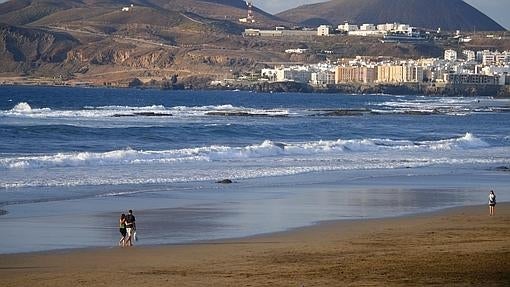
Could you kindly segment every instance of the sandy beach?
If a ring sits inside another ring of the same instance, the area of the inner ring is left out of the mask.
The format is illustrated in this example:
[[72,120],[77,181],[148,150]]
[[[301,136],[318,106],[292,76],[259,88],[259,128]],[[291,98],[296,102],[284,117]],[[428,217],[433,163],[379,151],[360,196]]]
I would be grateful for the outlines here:
[[446,286],[508,286],[510,280],[510,203],[499,203],[496,210],[496,216],[489,218],[487,206],[461,207],[433,213],[395,218],[328,222],[314,226],[281,233],[262,235],[249,238],[182,245],[150,246],[127,248],[105,248],[4,255],[0,255],[0,286],[9,286],[419,286],[427,285]]

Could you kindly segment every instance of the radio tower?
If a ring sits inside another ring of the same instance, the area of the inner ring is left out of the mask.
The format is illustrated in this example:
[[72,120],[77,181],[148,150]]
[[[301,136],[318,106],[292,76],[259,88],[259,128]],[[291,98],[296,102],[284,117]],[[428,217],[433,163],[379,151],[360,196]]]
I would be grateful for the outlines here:
[[248,7],[247,14],[247,18],[246,18],[248,23],[254,23],[255,21],[255,19],[253,13],[253,5],[251,0],[247,0],[246,3]]

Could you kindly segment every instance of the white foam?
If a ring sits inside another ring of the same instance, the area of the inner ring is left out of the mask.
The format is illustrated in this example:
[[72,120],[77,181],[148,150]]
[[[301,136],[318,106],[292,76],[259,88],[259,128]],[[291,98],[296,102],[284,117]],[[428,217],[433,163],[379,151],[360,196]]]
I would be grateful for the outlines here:
[[240,113],[247,115],[280,116],[287,116],[290,114],[288,109],[262,109],[239,107],[228,105],[194,106],[186,106],[166,107],[162,105],[155,105],[139,107],[127,106],[99,106],[97,107],[87,106],[82,109],[74,110],[53,110],[49,108],[33,109],[28,103],[22,102],[15,105],[12,109],[5,111],[0,111],[0,116],[20,117],[41,118],[106,118],[128,116],[144,116],[144,113],[152,113],[167,116],[171,115],[175,117],[201,117],[210,115],[216,113],[221,113],[226,115]]
[[41,114],[49,112],[51,112],[51,109],[47,108],[37,109],[33,109],[28,103],[24,102],[19,102],[21,103],[16,104],[11,110],[7,111],[7,114],[29,115],[34,114]]
[[427,151],[431,152],[445,150],[463,150],[480,148],[489,146],[488,144],[470,133],[466,133],[463,137],[433,141],[422,141],[414,142],[401,140],[381,139],[359,139],[328,141],[315,141],[299,143],[280,143],[267,140],[261,143],[242,147],[214,146],[155,151],[149,151],[128,149],[116,150],[105,152],[77,152],[30,156],[7,157],[0,159],[0,168],[7,169],[30,169],[60,167],[95,166],[151,164],[176,164],[184,162],[224,161],[263,158],[274,158],[304,156],[336,155],[346,153],[380,152],[391,151],[411,151],[420,152]]
[[492,112],[497,111],[502,108],[508,107],[510,101],[505,99],[504,100],[488,98],[475,98],[455,97],[451,98],[419,97],[411,100],[407,99],[400,99],[378,103],[374,103],[373,105],[380,108],[374,109],[374,111],[388,113],[408,113],[412,112],[439,113],[451,115],[461,116],[476,112]]

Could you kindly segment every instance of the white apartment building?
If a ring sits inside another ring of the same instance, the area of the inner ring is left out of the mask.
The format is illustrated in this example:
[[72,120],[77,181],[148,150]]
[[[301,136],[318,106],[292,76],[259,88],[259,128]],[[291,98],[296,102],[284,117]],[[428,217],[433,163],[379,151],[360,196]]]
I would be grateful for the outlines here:
[[474,51],[470,50],[463,50],[463,52],[462,52],[466,60],[467,61],[469,62],[477,60],[476,59],[476,55]]
[[377,30],[386,32],[401,33],[409,33],[410,29],[411,29],[410,25],[406,24],[394,23],[384,23],[386,24],[381,24],[377,25]]
[[375,25],[373,24],[364,24],[360,26],[360,30],[365,31],[375,31],[377,30]]
[[339,25],[338,25],[337,29],[340,31],[347,32],[354,31],[358,31],[359,29],[360,28],[356,25],[353,25],[346,22],[346,23]]
[[348,32],[349,35],[362,36],[381,36],[387,33],[385,31],[377,30],[376,26],[373,24],[364,24],[360,26],[359,30],[352,31]]
[[292,81],[306,83],[310,82],[311,78],[311,71],[306,67],[300,66],[296,66],[294,67],[281,67],[276,69],[276,81]]
[[318,86],[322,86],[326,85],[335,84],[335,72],[333,71],[326,70],[324,71],[311,72],[311,79],[310,83],[313,85]]
[[331,27],[328,25],[320,25],[317,29],[317,35],[320,36],[328,36],[330,35],[330,31]]
[[485,50],[486,51],[482,51],[482,64],[487,66],[492,65],[500,65],[509,64],[510,62],[510,52],[507,51],[503,52],[499,52],[497,51],[493,52]]
[[449,50],[445,50],[444,55],[444,60],[449,61],[456,61],[457,59],[457,52],[455,50],[447,49]]

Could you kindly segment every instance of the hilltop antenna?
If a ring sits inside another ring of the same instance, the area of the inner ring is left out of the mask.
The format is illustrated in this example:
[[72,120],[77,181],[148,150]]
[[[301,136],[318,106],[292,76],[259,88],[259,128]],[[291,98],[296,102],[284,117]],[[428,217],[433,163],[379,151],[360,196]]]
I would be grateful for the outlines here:
[[247,0],[246,3],[248,7],[247,14],[247,18],[246,18],[248,23],[254,23],[255,21],[255,19],[253,13],[253,5],[251,0]]

